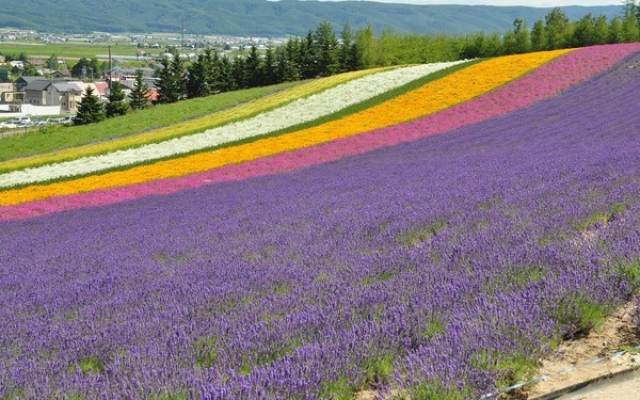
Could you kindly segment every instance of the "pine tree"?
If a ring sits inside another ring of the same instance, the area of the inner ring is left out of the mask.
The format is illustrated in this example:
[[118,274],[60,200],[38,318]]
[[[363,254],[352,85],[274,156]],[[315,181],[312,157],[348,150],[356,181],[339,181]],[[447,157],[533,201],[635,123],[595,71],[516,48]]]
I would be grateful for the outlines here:
[[109,102],[106,106],[106,116],[109,118],[113,117],[127,114],[129,110],[129,104],[125,100],[126,96],[122,89],[122,86],[119,81],[112,82],[110,92],[108,98]]
[[186,87],[184,76],[184,65],[179,54],[176,53],[171,63],[166,58],[161,62],[163,67],[159,73],[158,90],[159,94],[158,99],[158,103],[173,103],[179,101],[185,93]]
[[278,75],[275,54],[274,50],[270,46],[266,52],[264,61],[260,67],[261,85],[264,86],[272,85],[280,82],[281,81]]
[[219,73],[220,91],[225,92],[237,90],[237,84],[234,77],[233,70],[233,65],[228,57],[222,57],[220,64],[220,75]]
[[143,109],[147,107],[149,103],[150,92],[147,87],[143,80],[143,74],[141,70],[137,70],[133,88],[129,95],[129,105],[131,109],[136,110]]
[[99,97],[95,94],[92,87],[87,87],[86,94],[83,98],[78,108],[78,111],[74,119],[74,124],[78,125],[94,123],[102,121],[105,117],[104,109]]
[[211,91],[207,77],[205,54],[200,54],[197,61],[193,62],[191,66],[188,68],[189,74],[186,85],[187,98],[205,97],[209,95]]
[[261,62],[259,54],[256,46],[252,45],[248,56],[246,59],[245,69],[248,81],[248,87],[256,87],[260,86],[262,80],[260,74],[261,76]]
[[314,34],[314,42],[316,49],[317,73],[321,76],[329,76],[338,72],[340,67],[338,53],[338,42],[331,25],[329,22],[323,22],[318,25]]
[[238,90],[239,89],[246,89],[248,86],[248,80],[246,70],[246,60],[241,56],[237,56],[232,66],[232,76]]

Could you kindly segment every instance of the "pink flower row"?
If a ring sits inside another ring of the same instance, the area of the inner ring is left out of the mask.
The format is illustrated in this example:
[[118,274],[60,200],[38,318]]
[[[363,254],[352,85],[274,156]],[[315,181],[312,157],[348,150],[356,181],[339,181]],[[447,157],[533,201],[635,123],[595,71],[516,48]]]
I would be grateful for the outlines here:
[[23,219],[56,212],[131,200],[145,196],[166,194],[217,182],[236,180],[289,171],[407,141],[448,131],[522,108],[558,93],[598,73],[605,71],[614,64],[633,52],[640,50],[640,43],[589,47],[570,52],[520,78],[484,95],[429,116],[403,124],[375,130],[315,146],[292,151],[239,164],[230,165],[204,172],[181,177],[151,181],[140,184],[57,197],[0,208],[0,220]]

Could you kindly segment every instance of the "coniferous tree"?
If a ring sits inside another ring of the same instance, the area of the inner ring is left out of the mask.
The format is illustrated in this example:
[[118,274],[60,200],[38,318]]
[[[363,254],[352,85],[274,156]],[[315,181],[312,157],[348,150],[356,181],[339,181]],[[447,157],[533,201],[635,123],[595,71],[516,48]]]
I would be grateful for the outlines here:
[[110,92],[108,96],[109,103],[105,107],[107,117],[113,117],[127,114],[129,110],[129,104],[125,101],[126,97],[125,93],[123,92],[121,83],[119,81],[115,81],[111,83]]
[[316,61],[316,74],[320,76],[329,76],[334,74],[339,71],[338,46],[338,42],[331,25],[329,22],[323,22],[318,25],[314,34],[314,41]]
[[88,87],[85,96],[83,97],[74,120],[74,124],[78,125],[94,123],[102,121],[105,117],[104,108],[98,96],[94,92],[93,87]]
[[281,80],[285,82],[290,82],[300,80],[299,68],[297,62],[297,53],[298,55],[297,44],[298,40],[294,38],[289,38],[285,46],[282,46],[276,49],[276,55],[278,67],[278,74]]
[[264,61],[261,65],[260,68],[261,86],[266,86],[275,84],[280,82],[277,71],[276,59],[274,50],[270,46],[266,52]]
[[234,62],[232,66],[232,76],[235,83],[237,89],[246,89],[248,86],[248,80],[246,70],[246,62],[243,56],[238,56]]
[[220,63],[220,88],[221,92],[225,92],[237,90],[237,86],[236,82],[234,78],[233,69],[233,65],[228,57],[222,57]]
[[179,101],[183,96],[185,92],[184,65],[180,56],[177,52],[170,63],[166,58],[161,61],[162,67],[159,73],[158,88],[158,103],[173,103]]
[[299,48],[299,56],[298,56],[302,79],[311,79],[316,77],[318,73],[317,65],[318,61],[316,47],[313,32],[309,30],[305,39],[301,40]]
[[162,68],[159,70],[158,75],[157,85],[158,89],[158,95],[157,102],[161,104],[164,103],[169,103],[177,100],[177,96],[175,93],[175,81],[172,75],[168,59],[164,58],[161,61]]
[[147,108],[149,101],[150,92],[147,87],[143,79],[143,74],[141,70],[137,70],[133,88],[129,95],[129,104],[130,108],[134,110],[138,110]]
[[246,64],[245,68],[248,81],[248,87],[257,87],[261,85],[262,80],[260,75],[261,71],[261,62],[259,53],[256,46],[252,44],[249,54],[246,59]]
[[341,72],[353,71],[359,69],[358,62],[358,49],[353,32],[348,24],[343,27],[341,34],[342,43],[339,47],[338,58]]
[[207,78],[207,63],[205,58],[205,54],[200,54],[197,61],[193,62],[191,66],[188,69],[189,72],[186,84],[186,93],[188,98],[192,98],[208,96],[211,92],[210,84]]
[[206,48],[204,52],[204,59],[205,79],[208,84],[210,93],[211,94],[217,93],[219,91],[220,71],[220,59],[217,52],[215,52],[210,48]]

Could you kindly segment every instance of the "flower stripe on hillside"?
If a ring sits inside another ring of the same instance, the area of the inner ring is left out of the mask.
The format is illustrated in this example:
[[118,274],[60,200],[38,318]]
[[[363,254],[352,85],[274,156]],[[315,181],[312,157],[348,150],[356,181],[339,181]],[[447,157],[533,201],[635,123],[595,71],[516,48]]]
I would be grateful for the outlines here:
[[[407,397],[476,398],[519,377],[562,338],[591,328],[610,310],[628,300],[638,285],[635,274],[640,246],[640,186],[638,182],[640,143],[635,127],[640,124],[636,100],[640,85],[637,57],[543,102],[454,131],[288,173],[203,187],[167,196],[150,196],[135,201],[50,215],[45,218],[0,222],[0,349],[0,397],[34,399],[73,397],[92,399],[193,397],[218,400],[354,398],[358,392],[373,388]],[[419,129],[413,124],[404,124],[404,130]]]
[[130,148],[203,131],[264,112],[291,102],[295,98],[307,97],[351,80],[359,78],[369,74],[381,72],[390,68],[379,68],[375,69],[356,71],[318,79],[245,103],[240,104],[234,107],[207,115],[188,121],[104,142],[85,145],[57,151],[53,153],[42,154],[0,162],[0,173],[53,163],[67,161],[83,157],[107,153],[112,151]]
[[344,109],[350,106],[364,101],[427,75],[462,62],[463,61],[429,64],[398,68],[369,75],[340,85],[336,87],[308,97],[298,99],[284,106],[255,116],[251,118],[208,130],[202,133],[185,136],[126,150],[119,150],[104,155],[85,157],[76,160],[6,173],[0,175],[0,187],[7,187],[87,174],[174,156],[266,134],[317,119]]
[[[478,96],[520,76],[568,51],[543,52],[491,59],[456,72],[442,79],[437,80],[375,107],[376,112],[366,111],[316,127],[285,135],[261,140],[257,143],[252,143],[220,149],[177,159],[164,161],[149,165],[135,167],[125,171],[120,171],[47,185],[35,185],[25,188],[6,191],[0,199],[0,205],[16,204],[45,198],[120,186],[142,183],[146,181],[179,176],[200,172],[230,164],[242,162],[300,148],[314,145],[363,132],[367,129],[379,128],[413,119],[422,115],[428,114]],[[429,94],[444,91],[447,95],[441,95],[436,98]],[[411,104],[411,109],[401,111]]]

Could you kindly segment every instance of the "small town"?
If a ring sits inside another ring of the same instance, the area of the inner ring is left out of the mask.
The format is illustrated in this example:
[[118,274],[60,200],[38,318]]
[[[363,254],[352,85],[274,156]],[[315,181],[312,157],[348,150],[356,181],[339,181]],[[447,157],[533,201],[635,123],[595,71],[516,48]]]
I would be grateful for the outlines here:
[[118,81],[127,99],[134,87],[136,74],[141,72],[148,95],[148,100],[152,102],[158,98],[157,77],[163,59],[170,60],[177,54],[186,62],[196,61],[201,50],[205,48],[214,49],[220,57],[234,57],[244,49],[254,46],[261,50],[282,43],[285,39],[254,38],[214,36],[195,36],[162,34],[154,35],[119,35],[107,33],[60,35],[18,30],[0,30],[0,44],[27,43],[32,47],[41,44],[55,44],[72,43],[78,46],[108,48],[112,54],[95,54],[92,58],[92,63],[86,65],[76,58],[67,57],[62,54],[38,57],[26,56],[15,58],[0,53],[0,132],[18,128],[31,128],[49,124],[71,124],[80,104],[88,89],[106,103],[112,82]]

